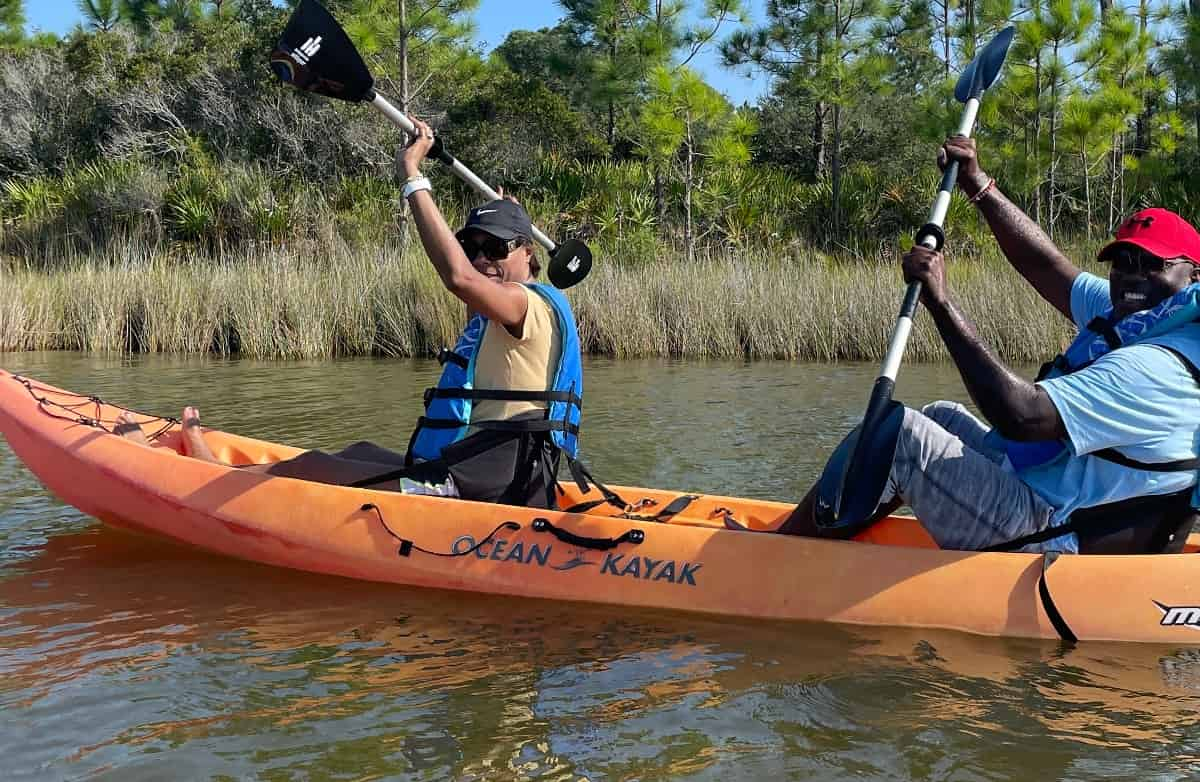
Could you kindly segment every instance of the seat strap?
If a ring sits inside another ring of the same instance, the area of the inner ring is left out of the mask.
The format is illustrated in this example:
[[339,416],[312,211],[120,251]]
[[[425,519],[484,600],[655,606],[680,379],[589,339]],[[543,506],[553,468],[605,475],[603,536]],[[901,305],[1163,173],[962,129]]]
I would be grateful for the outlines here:
[[593,485],[602,494],[602,499],[581,502],[564,510],[568,513],[583,513],[606,503],[618,508],[624,512],[630,507],[624,499],[595,478],[583,463],[579,460],[568,456],[567,461],[569,470],[575,483],[583,494],[589,493]]
[[1061,555],[1057,552],[1046,552],[1042,558],[1042,566],[1038,584],[1039,596],[1044,610],[1052,625],[1062,640],[1072,644],[1077,642],[1078,638],[1071,629],[1054,602],[1047,583],[1047,572],[1049,568]]

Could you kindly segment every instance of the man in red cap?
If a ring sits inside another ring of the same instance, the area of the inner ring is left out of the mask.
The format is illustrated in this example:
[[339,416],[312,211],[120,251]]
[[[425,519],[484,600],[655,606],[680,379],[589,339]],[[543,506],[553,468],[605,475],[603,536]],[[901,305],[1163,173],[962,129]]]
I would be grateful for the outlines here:
[[[1200,460],[1200,235],[1187,221],[1167,209],[1144,209],[1127,219],[1098,257],[1111,263],[1107,280],[1077,269],[1029,217],[1006,198],[978,165],[974,140],[955,137],[945,143],[938,162],[959,161],[958,185],[984,215],[1007,259],[1041,295],[1081,330],[1067,351],[1046,365],[1035,383],[1020,377],[998,359],[951,297],[941,253],[917,246],[903,257],[905,279],[922,282],[922,299],[986,424],[956,402],[936,402],[918,410],[906,409],[879,515],[906,502],[938,543],[945,548],[1106,553],[1145,553],[1180,550],[1195,518],[1193,497]],[[815,526],[813,490],[777,532],[806,535],[850,534],[853,530],[828,531]]]

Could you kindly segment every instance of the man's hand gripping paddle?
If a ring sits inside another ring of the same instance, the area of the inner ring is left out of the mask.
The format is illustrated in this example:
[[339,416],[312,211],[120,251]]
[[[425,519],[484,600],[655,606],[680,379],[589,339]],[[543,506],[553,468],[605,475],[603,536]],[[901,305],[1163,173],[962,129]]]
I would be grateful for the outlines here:
[[[305,91],[345,101],[369,103],[408,134],[415,135],[416,129],[412,121],[374,90],[374,80],[362,58],[345,32],[329,12],[315,0],[301,0],[284,31],[278,47],[271,53],[271,68],[281,80]],[[565,289],[579,282],[589,273],[592,263],[592,253],[586,245],[576,239],[557,244],[534,226],[532,238],[548,250],[551,258],[547,275],[556,288]],[[496,192],[446,150],[439,137],[435,141],[431,154],[480,194],[492,201],[501,197]]]
[[[870,519],[877,511],[891,470],[904,412],[903,405],[892,398],[897,374],[910,333],[921,290],[920,282],[911,282],[907,288],[880,373],[875,382],[861,426],[841,443],[830,458],[819,481],[814,515],[817,526],[828,529],[852,528]],[[955,97],[964,107],[957,135],[969,138],[974,127],[982,95],[995,81],[1002,67],[1014,34],[1014,27],[1008,27],[1001,31],[964,70],[956,84]],[[939,251],[944,243],[943,225],[957,177],[958,163],[952,160],[946,167],[927,223],[918,230],[914,242]]]

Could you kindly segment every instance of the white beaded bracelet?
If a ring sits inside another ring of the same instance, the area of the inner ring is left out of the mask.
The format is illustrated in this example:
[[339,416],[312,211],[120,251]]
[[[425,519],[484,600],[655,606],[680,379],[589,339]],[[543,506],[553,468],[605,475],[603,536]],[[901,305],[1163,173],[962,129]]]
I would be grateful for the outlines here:
[[402,190],[402,195],[404,199],[408,199],[413,194],[423,190],[432,191],[431,181],[426,176],[408,181],[404,186]]

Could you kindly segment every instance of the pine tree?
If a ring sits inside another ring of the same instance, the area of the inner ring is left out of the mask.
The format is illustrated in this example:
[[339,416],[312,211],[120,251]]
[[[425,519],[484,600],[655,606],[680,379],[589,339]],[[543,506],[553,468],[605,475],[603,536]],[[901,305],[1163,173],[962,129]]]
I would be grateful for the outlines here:
[[667,167],[678,166],[684,188],[684,243],[687,262],[694,262],[696,241],[693,214],[694,195],[700,186],[706,159],[714,165],[739,166],[749,162],[749,151],[746,141],[754,129],[748,118],[734,111],[727,101],[690,68],[659,66],[652,70],[649,81],[650,96],[642,111],[642,144],[650,161]]
[[120,5],[119,0],[77,0],[77,6],[83,16],[85,26],[89,29],[107,32],[113,29],[120,19]]
[[721,47],[726,63],[734,65],[753,64],[773,75],[777,81],[807,96],[814,114],[811,159],[813,174],[819,178],[828,173],[831,185],[831,209],[833,233],[837,237],[841,231],[841,158],[843,141],[842,108],[862,91],[877,89],[888,67],[876,54],[873,28],[888,10],[881,0],[776,0],[767,6],[768,23],[760,28],[736,33]]

